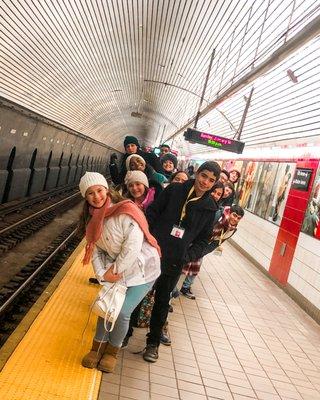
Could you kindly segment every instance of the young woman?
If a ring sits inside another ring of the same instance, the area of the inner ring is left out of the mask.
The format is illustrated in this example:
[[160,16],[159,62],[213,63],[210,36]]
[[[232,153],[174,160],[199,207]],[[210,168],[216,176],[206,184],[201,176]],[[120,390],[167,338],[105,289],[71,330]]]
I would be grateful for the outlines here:
[[171,183],[183,183],[190,179],[189,175],[185,172],[180,170],[181,171],[177,171],[172,174],[169,181]]
[[149,187],[149,183],[147,177],[144,172],[136,170],[137,171],[128,171],[125,177],[125,183],[127,187],[128,192],[127,197],[133,201],[144,213],[149,205],[154,201],[155,197],[155,187]]
[[218,181],[213,187],[211,193],[212,198],[218,203],[222,198],[224,194],[224,185],[222,182]]
[[167,178],[162,174],[155,171],[150,165],[146,164],[145,160],[140,156],[137,154],[133,154],[127,158],[126,161],[126,165],[127,171],[139,170],[145,173],[148,179],[149,183],[153,182],[159,184],[159,185],[163,185],[163,183],[167,182]]
[[235,169],[229,171],[229,181],[235,185],[237,184],[239,180],[241,175],[239,171]]
[[95,335],[93,341],[91,351],[82,360],[82,366],[89,368],[97,368],[102,371],[113,372],[116,364],[117,355],[128,329],[130,317],[133,310],[151,288],[160,273],[160,250],[154,237],[150,234],[145,216],[131,200],[122,200],[120,196],[109,190],[106,179],[101,174],[94,172],[86,172],[79,182],[80,191],[85,200],[84,209],[82,218],[86,228],[87,245],[83,263],[87,264],[92,260],[96,276],[100,283],[108,282],[112,283],[120,281],[127,289],[124,303],[112,331],[108,332],[104,327],[104,320],[98,317]]
[[178,161],[176,156],[174,154],[168,153],[159,158],[161,163],[167,179],[171,179],[170,178],[174,172],[177,166]]
[[220,199],[219,205],[223,206],[223,207],[227,206],[231,206],[233,204],[235,195],[234,185],[230,182],[226,182],[225,184],[224,182],[224,193],[221,200]]

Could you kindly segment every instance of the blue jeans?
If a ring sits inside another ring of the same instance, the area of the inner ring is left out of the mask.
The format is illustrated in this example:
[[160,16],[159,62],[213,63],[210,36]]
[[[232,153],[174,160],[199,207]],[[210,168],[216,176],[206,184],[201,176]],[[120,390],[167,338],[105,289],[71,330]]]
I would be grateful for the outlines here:
[[194,281],[196,277],[196,275],[187,275],[182,285],[182,288],[185,289],[190,289],[190,288]]
[[123,305],[112,331],[108,333],[104,328],[104,321],[102,317],[98,317],[96,328],[96,333],[94,339],[99,342],[109,342],[112,346],[117,347],[121,347],[122,342],[128,330],[130,318],[131,314],[135,308],[145,296],[153,286],[154,281],[136,286],[128,287]]

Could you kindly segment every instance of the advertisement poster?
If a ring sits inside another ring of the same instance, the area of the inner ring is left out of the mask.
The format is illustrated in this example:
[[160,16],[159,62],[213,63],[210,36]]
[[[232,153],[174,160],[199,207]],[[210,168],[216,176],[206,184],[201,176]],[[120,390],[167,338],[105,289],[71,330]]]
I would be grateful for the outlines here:
[[308,205],[302,227],[302,232],[314,237],[320,239],[320,168],[319,166],[314,182],[313,189],[312,189]]
[[279,225],[283,214],[286,201],[289,191],[293,177],[295,169],[295,163],[280,163],[278,169],[274,189],[271,196],[271,204],[269,204],[267,213],[268,215],[268,220],[269,220]]
[[265,162],[260,176],[259,183],[257,188],[256,199],[254,210],[254,213],[263,218],[267,218],[267,214],[268,206],[270,202],[273,188],[275,181],[278,169],[279,163]]
[[244,208],[250,208],[252,197],[252,189],[255,182],[255,177],[258,163],[256,162],[250,161],[247,165],[244,174],[242,171],[242,178],[243,178],[241,187],[239,189],[239,205]]

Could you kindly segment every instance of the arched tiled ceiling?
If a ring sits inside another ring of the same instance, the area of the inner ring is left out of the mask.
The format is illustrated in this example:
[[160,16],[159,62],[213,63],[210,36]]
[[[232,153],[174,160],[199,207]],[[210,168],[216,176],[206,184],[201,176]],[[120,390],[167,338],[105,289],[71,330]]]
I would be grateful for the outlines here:
[[[206,101],[210,102],[300,31],[320,13],[320,2],[312,0],[186,0],[182,1],[164,0],[1,0],[1,96],[82,133],[122,150],[123,137],[127,134],[134,134],[149,145],[171,136],[196,113],[211,54],[215,48],[215,56],[205,96]],[[255,90],[242,138],[250,145],[276,139],[283,133],[283,138],[307,133],[306,124],[316,123],[317,109],[309,92],[319,92],[319,69],[319,40],[315,39],[256,83]],[[232,137],[230,126],[223,114],[237,127],[243,108],[243,95],[247,95],[249,87],[234,96],[199,121],[198,126],[209,131],[216,130]],[[287,125],[281,130],[282,115],[273,113],[269,96],[274,96],[275,101],[286,104]],[[298,75],[298,83],[293,85],[286,74],[288,68]],[[191,150],[177,138],[174,143],[187,154]],[[304,102],[301,109],[293,104],[298,95]],[[192,152],[204,149],[193,147]],[[314,132],[320,127],[314,124]]]

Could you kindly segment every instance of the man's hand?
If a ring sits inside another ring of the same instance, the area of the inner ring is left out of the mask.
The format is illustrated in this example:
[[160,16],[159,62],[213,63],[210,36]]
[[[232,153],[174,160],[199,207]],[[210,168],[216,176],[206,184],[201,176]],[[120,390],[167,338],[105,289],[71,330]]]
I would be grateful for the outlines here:
[[105,273],[103,276],[103,279],[108,282],[113,283],[117,282],[118,281],[122,278],[122,274],[114,274],[113,271],[113,266],[114,268],[113,264]]

